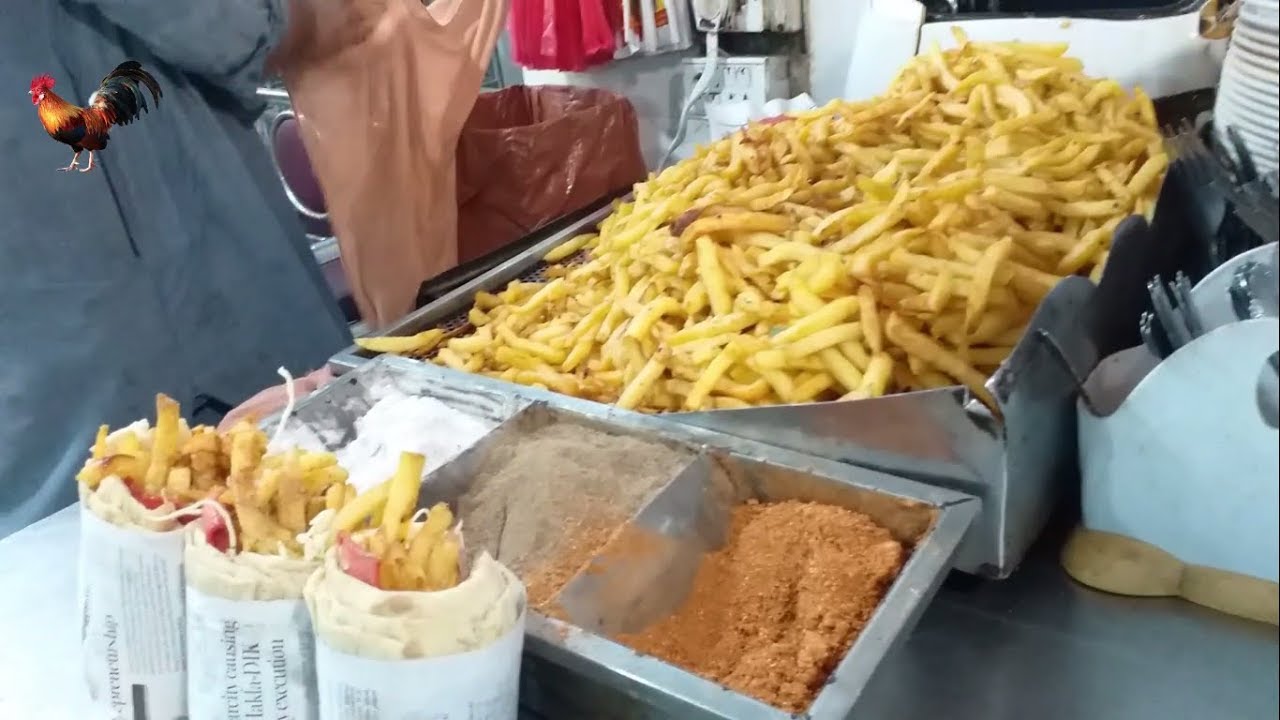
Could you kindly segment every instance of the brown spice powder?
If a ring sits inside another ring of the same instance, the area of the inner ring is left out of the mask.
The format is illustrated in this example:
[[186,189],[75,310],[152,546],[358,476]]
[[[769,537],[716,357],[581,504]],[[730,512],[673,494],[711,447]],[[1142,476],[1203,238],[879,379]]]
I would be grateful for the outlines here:
[[558,553],[548,561],[527,572],[524,578],[529,605],[549,616],[565,619],[562,609],[553,601],[558,592],[607,544],[612,536],[627,518],[619,513],[606,511],[597,516],[574,518],[567,521],[562,538],[556,549]]
[[835,506],[795,501],[773,503],[751,503],[734,508],[727,545],[704,558],[685,604],[673,615],[638,633],[619,636],[617,641],[789,712],[805,711],[870,618],[906,559],[906,549],[865,514]]
[[634,514],[656,491],[670,481],[692,458],[692,453],[634,437],[610,433],[584,425],[559,420],[524,431],[492,450],[479,465],[472,488],[459,499],[458,510],[464,521],[468,547],[485,549],[525,581],[533,607],[546,603],[607,540],[612,531]]

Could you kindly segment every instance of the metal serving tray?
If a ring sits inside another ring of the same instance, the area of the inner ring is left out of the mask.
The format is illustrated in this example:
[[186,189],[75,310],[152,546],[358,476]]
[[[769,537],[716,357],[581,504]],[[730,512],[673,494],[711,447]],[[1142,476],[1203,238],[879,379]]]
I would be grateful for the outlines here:
[[[956,569],[999,579],[1011,575],[1075,476],[1074,397],[1077,381],[1067,366],[1086,370],[1096,363],[1097,351],[1079,320],[1098,289],[1085,278],[1067,278],[1044,299],[1019,346],[990,383],[1005,418],[1001,423],[969,400],[966,389],[958,387],[894,395],[867,400],[667,414],[668,419],[786,448],[810,455],[889,472],[980,497],[985,510],[957,555]],[[408,335],[439,326],[455,334],[469,328],[465,316],[477,291],[500,289],[512,280],[540,278],[545,253],[578,233],[588,232],[612,210],[605,207],[401,320],[383,334]],[[352,346],[330,360],[330,367],[339,375],[365,363],[374,356]],[[476,375],[476,384],[497,393],[523,387]],[[465,374],[411,359],[434,377],[452,379]],[[1046,361],[1046,348],[1066,357]]]
[[[419,363],[389,356],[378,362],[368,363],[357,372],[347,374],[298,402],[289,423],[306,425],[331,452],[344,446],[356,437],[355,423],[380,400],[393,393],[406,395],[431,397],[452,408],[495,427],[529,405],[530,401],[514,395],[502,388],[461,388],[438,382],[428,374],[418,371]],[[269,431],[277,426],[280,413],[275,413],[259,423]]]
[[[631,525],[666,541],[658,555],[637,557],[633,565],[612,565],[606,576],[620,581],[603,586],[599,577],[578,576],[567,584],[560,600],[572,622],[566,623],[534,613],[529,619],[522,683],[522,703],[548,717],[780,720],[791,715],[602,637],[591,630],[628,630],[673,610],[685,598],[699,555],[719,541],[729,506],[749,498],[817,500],[866,512],[913,549],[910,558],[875,613],[805,715],[814,720],[844,720],[884,656],[910,631],[951,565],[951,559],[979,509],[976,498],[913,481],[639,413],[526,388],[511,389],[510,415],[489,435],[426,478],[421,504],[458,498],[474,481],[482,459],[505,434],[551,422],[569,422],[691,450],[695,458],[634,515]],[[485,406],[493,399],[492,387],[463,372],[440,376],[423,364],[395,357],[382,357],[302,401],[299,412],[317,423],[329,408],[350,404],[345,398],[369,395],[367,388],[394,377],[401,388],[418,388],[443,401],[475,394]]]

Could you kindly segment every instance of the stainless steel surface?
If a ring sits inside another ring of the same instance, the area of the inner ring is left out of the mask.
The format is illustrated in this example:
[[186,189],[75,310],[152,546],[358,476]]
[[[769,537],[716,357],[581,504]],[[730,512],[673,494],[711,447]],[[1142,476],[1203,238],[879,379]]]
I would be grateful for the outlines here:
[[[512,394],[492,389],[459,386],[436,382],[432,377],[419,371],[417,363],[394,357],[387,357],[363,366],[357,371],[338,379],[298,402],[290,422],[304,424],[331,450],[336,450],[355,438],[355,424],[376,402],[393,393],[406,395],[431,397],[454,409],[497,426],[528,406],[531,401]],[[261,421],[264,428],[274,428],[280,419],[278,412]]]
[[[1272,720],[1280,713],[1280,652],[1274,627],[1232,618],[1179,600],[1114,597],[1073,584],[1057,566],[1058,540],[1049,538],[1034,550],[1017,574],[1005,582],[972,582],[973,587],[942,586],[907,641],[881,665],[859,702],[855,720]],[[0,541],[0,639],[0,718],[7,720],[87,720],[77,705],[81,692],[75,595],[79,508],[74,506]],[[681,715],[611,713],[622,694],[535,657],[530,646],[522,676],[523,720],[629,720],[645,717],[681,720]],[[556,715],[542,715],[527,708],[534,704],[574,708]]]
[[[422,503],[456,499],[475,481],[482,459],[509,434],[550,422],[569,422],[691,449],[699,459],[667,488],[667,493],[691,493],[704,501],[681,509],[681,523],[690,528],[698,514],[715,512],[705,501],[717,492],[699,492],[712,485],[728,489],[728,497],[821,500],[856,508],[877,519],[903,540],[913,543],[913,554],[861,635],[809,711],[814,720],[840,720],[850,711],[876,666],[914,623],[950,567],[952,557],[978,511],[978,501],[963,494],[669,420],[523,387],[501,396],[508,385],[461,373],[438,376],[433,367],[396,357],[381,357],[299,403],[298,413],[308,424],[323,423],[325,417],[338,416],[336,428],[350,428],[371,388],[391,382],[457,398],[475,394],[490,404],[495,395],[533,403],[506,420],[492,433],[426,478]],[[678,713],[677,717],[740,720],[783,718],[787,715],[650,657],[645,657],[580,627],[532,613],[528,621],[531,654],[621,692],[631,701],[618,711]],[[650,593],[665,590],[668,610],[683,597],[676,565],[667,564],[663,578],[636,591]],[[603,609],[579,596],[570,619],[599,628],[599,620],[585,620]],[[642,508],[636,518],[641,527],[655,527],[646,514],[672,508],[660,492],[656,511]],[[554,717],[560,710],[553,704],[538,708]],[[579,592],[588,579],[574,580]],[[633,605],[640,599],[634,594],[625,600]],[[669,537],[680,536],[668,526]]]
[[340,249],[336,238],[333,237],[323,238],[316,237],[312,239],[311,247],[313,254],[320,265],[323,265],[340,260]]
[[[1092,368],[1097,361],[1096,349],[1084,334],[1079,319],[1097,289],[1086,278],[1066,278],[1047,296],[1033,317],[1021,343],[991,381],[1005,418],[1004,425],[994,421],[986,410],[968,402],[962,387],[902,394],[867,400],[665,415],[677,421],[817,456],[904,476],[975,495],[983,501],[983,514],[956,559],[958,569],[991,577],[1004,577],[1013,571],[1062,493],[1064,478],[1074,478],[1074,376],[1058,362],[1041,362],[1045,348],[1034,336],[1041,332],[1049,334],[1071,355],[1071,368]],[[385,332],[391,335],[409,335],[434,327],[459,330],[476,291],[496,289],[539,269],[542,255],[566,239],[588,229],[611,211],[607,207],[412,314]],[[365,361],[361,353],[350,347],[330,360],[330,367],[340,374]],[[456,376],[454,371],[432,366],[427,369],[442,379]],[[519,385],[478,378],[515,391]]]

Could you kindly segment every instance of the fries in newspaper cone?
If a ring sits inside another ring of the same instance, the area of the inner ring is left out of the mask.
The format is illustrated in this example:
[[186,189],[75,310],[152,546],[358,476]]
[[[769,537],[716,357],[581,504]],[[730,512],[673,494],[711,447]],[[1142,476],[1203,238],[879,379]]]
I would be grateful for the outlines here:
[[[403,452],[395,475],[347,504],[334,517],[332,528],[337,534],[336,546],[339,567],[350,576],[375,588],[397,591],[436,591],[455,587],[461,581],[461,534],[455,527],[453,514],[445,503],[438,503],[426,511],[416,511],[425,457],[417,453]],[[425,519],[415,519],[423,512]]]
[[[321,511],[339,511],[355,491],[346,484],[347,476],[332,453],[295,450],[267,455],[267,435],[250,419],[242,420],[224,434],[209,426],[190,428],[181,417],[179,404],[163,394],[156,395],[156,419],[154,427],[144,420],[111,433],[109,426],[100,425],[89,458],[76,477],[88,491],[95,491],[105,479],[113,476],[119,479],[138,503],[150,511],[164,507],[181,508],[198,503],[217,502],[223,506],[223,513],[205,503],[199,518],[208,543],[221,551],[247,551],[298,556],[303,551],[298,536],[306,532]],[[193,514],[179,522],[195,519]]]

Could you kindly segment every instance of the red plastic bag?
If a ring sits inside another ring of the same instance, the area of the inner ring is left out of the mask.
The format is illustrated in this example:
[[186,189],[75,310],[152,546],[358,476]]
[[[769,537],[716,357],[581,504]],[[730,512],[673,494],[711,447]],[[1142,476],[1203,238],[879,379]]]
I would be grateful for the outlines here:
[[581,22],[585,61],[589,65],[602,64],[612,59],[616,49],[616,35],[605,9],[604,0],[578,0]]
[[513,0],[508,22],[513,57],[517,63],[524,67],[534,69],[550,69],[549,60],[542,56],[541,43],[544,19],[544,5],[552,0]]
[[646,168],[641,152],[636,111],[626,98],[603,90],[562,86],[516,86],[479,96],[457,143],[458,257],[461,263],[478,258],[521,238],[557,220],[625,190],[645,178]]
[[613,60],[622,23],[621,3],[610,0],[514,0],[508,24],[515,62],[526,68],[571,71],[581,71]]
[[578,71],[586,68],[586,58],[582,40],[581,16],[577,0],[548,0],[544,6],[544,20],[541,47],[543,56],[551,58],[556,69],[568,71]]

